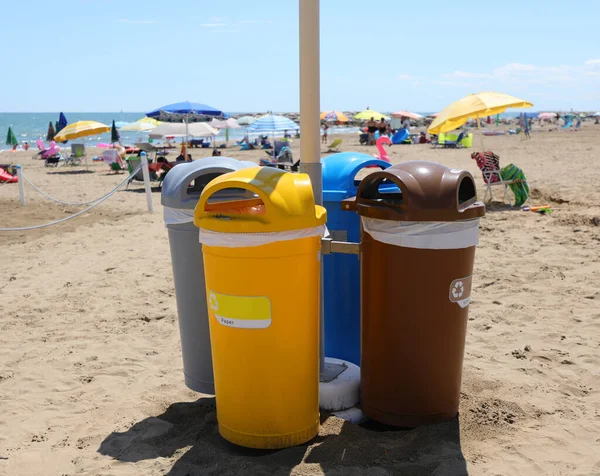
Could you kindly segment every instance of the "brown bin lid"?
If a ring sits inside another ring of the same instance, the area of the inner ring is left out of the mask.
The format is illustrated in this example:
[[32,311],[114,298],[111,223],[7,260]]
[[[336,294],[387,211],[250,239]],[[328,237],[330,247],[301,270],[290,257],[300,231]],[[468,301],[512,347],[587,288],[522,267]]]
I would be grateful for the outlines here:
[[[399,221],[454,221],[478,218],[485,214],[485,206],[478,201],[473,177],[468,171],[453,169],[437,163],[426,161],[410,161],[393,166],[385,170],[372,173],[362,180],[358,188],[356,200],[343,203],[342,208],[356,210],[360,216]],[[393,182],[398,186],[399,192],[386,193],[386,190],[380,192],[379,187],[384,181]]]

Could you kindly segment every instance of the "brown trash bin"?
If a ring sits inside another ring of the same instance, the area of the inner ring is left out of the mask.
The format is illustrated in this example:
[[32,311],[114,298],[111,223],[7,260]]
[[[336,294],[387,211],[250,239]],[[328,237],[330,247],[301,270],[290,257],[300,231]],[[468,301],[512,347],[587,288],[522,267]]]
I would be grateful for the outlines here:
[[[399,427],[411,427],[452,419],[458,412],[467,319],[479,218],[485,214],[485,205],[477,202],[473,177],[469,172],[450,168],[431,162],[415,161],[401,164],[370,175],[360,183],[355,201],[349,208],[355,209],[361,217],[362,230],[361,257],[361,399],[363,412],[372,420]],[[379,185],[393,181],[401,190],[397,193],[379,192]]]

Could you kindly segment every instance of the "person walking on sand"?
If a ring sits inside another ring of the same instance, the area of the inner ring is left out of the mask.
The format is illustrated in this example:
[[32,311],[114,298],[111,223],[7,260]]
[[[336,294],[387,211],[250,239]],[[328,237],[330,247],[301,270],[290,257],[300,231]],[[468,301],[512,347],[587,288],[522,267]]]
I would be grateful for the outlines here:
[[368,145],[374,145],[375,143],[375,131],[376,133],[378,127],[377,123],[374,119],[374,117],[371,117],[369,121],[367,122],[366,127],[367,125],[368,141]]
[[323,131],[322,138],[321,140],[322,144],[326,144],[327,143],[328,129],[329,127],[327,123],[324,123],[322,127]]

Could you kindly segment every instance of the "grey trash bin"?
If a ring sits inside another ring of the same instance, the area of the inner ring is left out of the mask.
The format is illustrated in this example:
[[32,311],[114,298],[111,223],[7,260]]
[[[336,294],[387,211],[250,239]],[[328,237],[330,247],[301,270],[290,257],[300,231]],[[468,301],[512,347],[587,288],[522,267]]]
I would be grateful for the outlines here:
[[[179,164],[169,171],[163,182],[161,200],[164,210],[164,219],[168,232],[179,323],[185,383],[192,390],[203,393],[214,394],[214,386],[209,327],[205,293],[199,291],[205,288],[202,248],[198,236],[198,229],[193,223],[195,207],[202,191],[209,182],[222,174],[249,167],[257,167],[256,163],[225,157],[205,158],[192,162]],[[243,190],[225,190],[214,195],[213,199],[217,201],[250,198],[250,192]]]

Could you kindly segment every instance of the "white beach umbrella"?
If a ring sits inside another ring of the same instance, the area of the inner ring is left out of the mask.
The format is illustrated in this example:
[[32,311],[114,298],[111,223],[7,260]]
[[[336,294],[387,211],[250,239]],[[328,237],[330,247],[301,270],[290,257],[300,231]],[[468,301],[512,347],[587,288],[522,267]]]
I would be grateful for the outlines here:
[[184,137],[187,135],[195,137],[206,137],[218,135],[218,130],[214,128],[205,122],[199,122],[187,124],[182,122],[180,123],[164,123],[159,126],[150,132],[149,136],[152,138],[159,138],[167,136],[180,137]]

